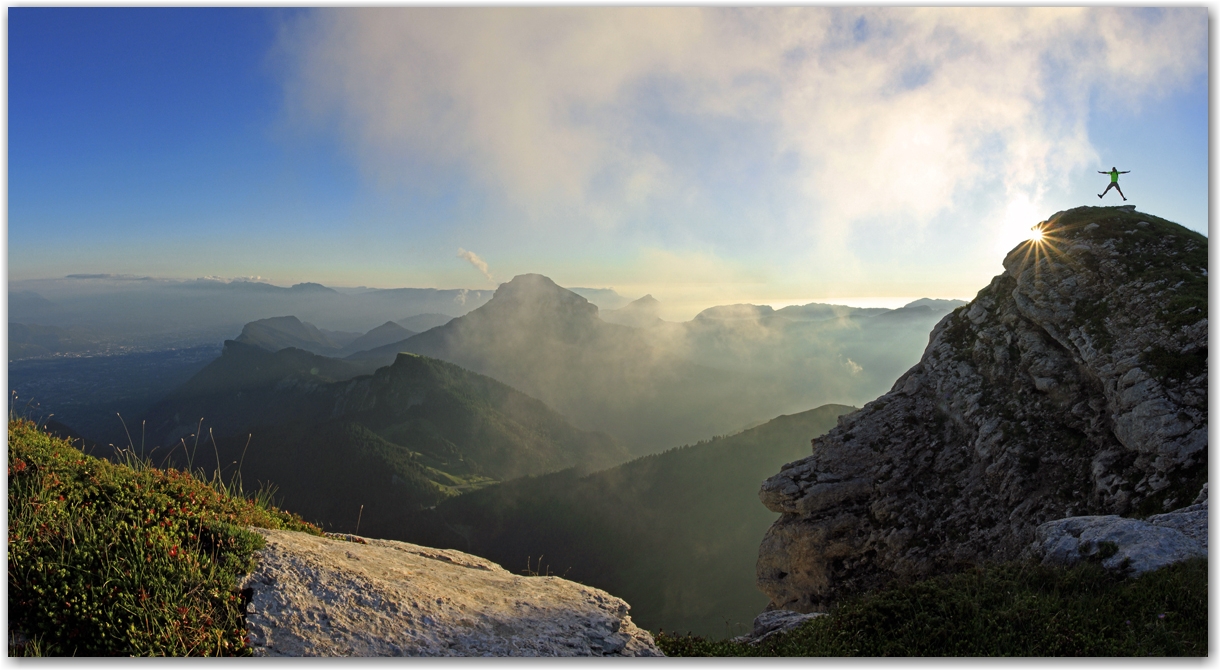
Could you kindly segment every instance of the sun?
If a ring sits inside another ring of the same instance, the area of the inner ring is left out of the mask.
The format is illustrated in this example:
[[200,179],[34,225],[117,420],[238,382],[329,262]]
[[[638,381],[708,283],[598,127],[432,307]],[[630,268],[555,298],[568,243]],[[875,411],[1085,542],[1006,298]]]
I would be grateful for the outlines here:
[[1039,224],[1032,227],[1029,235],[1028,240],[1035,243],[1041,243],[1044,238],[1044,233],[1042,229],[1042,224]]

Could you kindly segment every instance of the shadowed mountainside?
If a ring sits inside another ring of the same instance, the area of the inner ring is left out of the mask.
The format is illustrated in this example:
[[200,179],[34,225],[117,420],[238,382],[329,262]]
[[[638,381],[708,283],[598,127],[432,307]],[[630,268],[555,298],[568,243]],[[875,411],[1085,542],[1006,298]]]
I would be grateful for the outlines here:
[[394,322],[388,320],[387,322],[363,334],[344,345],[336,355],[342,356],[379,347],[411,337],[417,333]]
[[[574,467],[600,468],[628,459],[627,449],[607,435],[577,430],[544,404],[494,380],[438,360],[406,354],[370,375],[356,375],[354,365],[292,349],[272,353],[230,341],[223,356],[148,413],[150,443],[172,449],[171,462],[212,469],[217,462],[228,477],[239,467],[244,480],[270,482],[277,486],[284,506],[328,527],[345,527],[362,517],[361,532],[380,537],[398,538],[420,509],[453,495],[502,480]],[[192,436],[202,416],[204,438],[197,449]],[[210,428],[215,438],[215,449],[207,433]]]
[[740,634],[767,601],[755,586],[754,571],[758,542],[775,515],[757,504],[757,484],[777,467],[806,453],[809,439],[833,427],[836,417],[855,408],[830,405],[789,416],[782,416],[753,429],[648,456],[588,476],[569,471],[511,481],[445,501],[429,514],[436,524],[412,541],[475,553],[517,570],[546,571],[611,591],[632,602],[634,619],[649,630],[692,631],[716,637]]
[[261,348],[270,352],[275,352],[288,348],[295,348],[321,355],[335,355],[343,348],[324,334],[312,324],[301,322],[296,316],[283,316],[263,319],[247,323],[235,341]]

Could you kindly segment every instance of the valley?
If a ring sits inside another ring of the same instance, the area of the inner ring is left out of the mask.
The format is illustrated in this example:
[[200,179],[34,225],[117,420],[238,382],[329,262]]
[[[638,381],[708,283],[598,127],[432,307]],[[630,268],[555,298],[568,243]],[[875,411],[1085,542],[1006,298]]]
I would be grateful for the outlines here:
[[[686,323],[656,318],[650,299],[631,303],[609,290],[579,289],[615,309],[604,309],[541,275],[522,275],[502,285],[493,296],[455,314],[421,312],[360,330],[357,322],[302,310],[326,328],[295,315],[263,316],[233,329],[225,345],[113,357],[29,358],[10,364],[12,388],[20,398],[38,396],[41,410],[90,443],[131,446],[155,462],[240,481],[247,491],[269,486],[280,505],[327,530],[457,549],[489,558],[515,571],[559,574],[626,597],[644,627],[724,637],[742,633],[766,600],[754,585],[754,556],[773,514],[756,502],[757,484],[785,463],[809,453],[809,442],[854,408],[832,402],[842,397],[861,404],[883,390],[919,355],[933,324],[958,303],[913,305],[895,310],[812,304],[775,310],[745,304],[710,308]],[[335,302],[348,297],[313,287],[284,297]],[[388,290],[363,297],[364,302],[418,299],[417,292]],[[436,308],[436,296],[425,293],[415,309]],[[123,414],[132,442],[114,413]]]

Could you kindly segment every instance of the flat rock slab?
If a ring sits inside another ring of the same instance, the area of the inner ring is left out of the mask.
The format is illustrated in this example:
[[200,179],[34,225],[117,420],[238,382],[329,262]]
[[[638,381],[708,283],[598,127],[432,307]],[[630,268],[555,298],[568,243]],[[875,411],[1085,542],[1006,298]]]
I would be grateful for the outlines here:
[[800,627],[809,620],[829,615],[823,612],[807,613],[802,613],[786,610],[771,610],[763,612],[756,617],[752,632],[745,635],[732,638],[732,642],[756,645],[772,637]]
[[1112,515],[1071,517],[1045,523],[1036,528],[1036,539],[1029,548],[1034,557],[1040,557],[1043,564],[1069,566],[1087,560],[1100,560],[1102,567],[1123,571],[1134,576],[1195,557],[1207,558],[1207,502],[1170,513],[1154,516],[1145,521]]
[[246,619],[254,654],[264,656],[662,656],[649,633],[631,623],[626,602],[605,592],[556,577],[518,576],[487,560],[457,551],[434,549],[401,542],[372,539],[357,543],[286,531],[252,529],[266,538],[266,547],[258,553],[258,567],[241,584],[254,590]]

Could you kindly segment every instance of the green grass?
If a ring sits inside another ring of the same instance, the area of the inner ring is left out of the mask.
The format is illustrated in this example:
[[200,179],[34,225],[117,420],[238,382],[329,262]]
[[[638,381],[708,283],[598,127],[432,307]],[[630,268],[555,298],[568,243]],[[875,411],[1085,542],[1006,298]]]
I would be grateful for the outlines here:
[[831,616],[815,619],[792,631],[765,640],[757,646],[661,633],[656,636],[658,646],[669,656],[1204,656],[1208,655],[1207,559],[1196,559],[1128,580],[1091,563],[1068,569],[1021,563],[1010,563],[927,580],[849,599],[831,611]]
[[264,542],[244,526],[290,529],[320,534],[320,530],[296,517],[270,507],[266,490],[252,500],[242,497],[237,482],[206,481],[182,471],[157,469],[134,457],[118,464],[86,455],[65,441],[45,434],[30,420],[9,418],[8,541],[10,655],[87,656],[128,655],[249,655],[241,601],[237,588],[239,575],[252,568],[253,554]]

